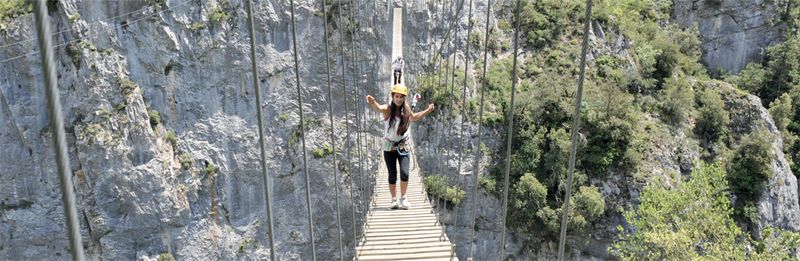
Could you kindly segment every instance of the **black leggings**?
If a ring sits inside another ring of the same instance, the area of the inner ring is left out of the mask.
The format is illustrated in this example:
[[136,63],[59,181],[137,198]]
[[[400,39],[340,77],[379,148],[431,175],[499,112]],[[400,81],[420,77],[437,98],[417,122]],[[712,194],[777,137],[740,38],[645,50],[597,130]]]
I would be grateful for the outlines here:
[[406,182],[409,180],[409,168],[410,162],[409,155],[401,156],[399,154],[396,150],[392,151],[384,151],[383,153],[389,176],[388,179],[389,184],[396,185],[397,177],[397,162],[399,159],[400,167],[400,175],[401,181]]
[[394,84],[400,84],[402,73],[402,71],[400,70],[394,70]]

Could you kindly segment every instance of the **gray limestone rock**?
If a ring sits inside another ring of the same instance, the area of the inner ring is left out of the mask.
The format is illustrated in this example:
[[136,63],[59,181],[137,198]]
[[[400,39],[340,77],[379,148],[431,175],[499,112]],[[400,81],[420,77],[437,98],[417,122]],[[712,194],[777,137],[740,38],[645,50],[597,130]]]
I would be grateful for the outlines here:
[[737,73],[745,67],[749,62],[761,60],[767,47],[782,41],[786,27],[785,23],[780,21],[781,10],[775,1],[766,0],[750,1],[726,0],[675,0],[673,4],[672,20],[685,27],[697,25],[699,30],[703,53],[702,60],[710,71],[717,71],[722,70],[732,73]]

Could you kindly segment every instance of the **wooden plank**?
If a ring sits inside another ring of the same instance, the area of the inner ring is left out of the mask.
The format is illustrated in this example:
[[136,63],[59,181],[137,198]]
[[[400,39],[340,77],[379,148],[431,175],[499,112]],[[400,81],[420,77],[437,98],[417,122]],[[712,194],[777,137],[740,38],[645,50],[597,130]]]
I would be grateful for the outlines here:
[[397,242],[401,240],[405,241],[412,240],[439,240],[440,236],[439,234],[417,235],[412,234],[410,235],[401,235],[390,237],[370,237],[368,236],[367,240],[367,244],[372,244],[376,242],[388,241]]
[[373,260],[427,260],[435,258],[449,258],[450,254],[449,250],[446,252],[437,252],[415,253],[398,254],[382,255],[359,256],[358,260],[362,261]]
[[407,220],[403,219],[377,219],[369,220],[368,223],[370,227],[374,225],[375,226],[400,226],[408,224],[409,225],[413,225],[426,224],[429,226],[433,226],[437,224],[437,220],[434,218],[418,218],[412,219]]
[[437,240],[435,241],[427,241],[409,242],[405,241],[393,242],[387,241],[365,246],[360,247],[358,251],[379,250],[404,249],[404,250],[415,249],[421,247],[434,247],[432,246],[441,247],[449,247],[452,245],[448,242],[442,242]]
[[375,226],[371,225],[367,228],[369,232],[390,232],[413,231],[441,231],[441,226],[433,226],[431,223],[427,226],[422,227],[418,226],[414,227],[404,226]]
[[401,255],[411,253],[429,253],[436,254],[436,256],[448,256],[452,246],[446,245],[442,246],[425,246],[413,248],[389,249],[378,249],[362,250],[359,256],[361,257],[377,255]]
[[384,238],[368,239],[367,244],[359,244],[359,249],[363,247],[367,247],[375,245],[403,244],[426,243],[449,243],[446,241],[440,241],[438,236],[436,237],[430,237],[408,238],[400,238],[396,239],[390,238]]
[[366,235],[369,240],[369,238],[384,237],[407,236],[417,236],[421,237],[432,236],[440,236],[441,232],[441,229],[432,229],[434,230],[416,231],[401,231],[379,232],[373,232],[367,231]]
[[401,210],[403,209],[394,210],[383,208],[376,208],[372,209],[373,215],[378,214],[429,214],[430,212],[430,207],[426,208],[428,209],[415,209]]

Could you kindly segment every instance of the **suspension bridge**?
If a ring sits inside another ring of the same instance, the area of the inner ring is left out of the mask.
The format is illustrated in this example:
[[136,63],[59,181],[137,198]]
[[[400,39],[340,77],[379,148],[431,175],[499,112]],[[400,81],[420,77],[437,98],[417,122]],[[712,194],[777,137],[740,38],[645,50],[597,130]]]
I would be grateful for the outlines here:
[[[356,255],[356,260],[445,260],[458,259],[454,255],[454,246],[449,242],[443,226],[439,223],[431,205],[423,188],[418,166],[412,166],[409,175],[409,187],[406,195],[412,207],[407,210],[393,210],[388,208],[388,203],[392,201],[387,182],[380,182],[388,179],[388,173],[385,165],[381,165],[376,181],[378,185],[367,218],[365,235]],[[392,19],[392,59],[402,55],[402,8],[394,8]],[[414,160],[415,165],[418,160]]]
[[[378,172],[369,176],[375,179],[366,183],[376,185],[371,189],[364,189],[364,182],[356,193],[372,191],[372,195],[362,195],[368,201],[359,206],[351,201],[354,209],[360,207],[364,209],[364,224],[360,231],[353,226],[354,244],[353,259],[360,260],[471,260],[475,255],[475,209],[477,185],[473,185],[471,213],[471,237],[460,241],[451,239],[445,232],[445,228],[432,205],[423,185],[419,166],[414,166],[411,170],[407,195],[412,207],[406,210],[392,210],[387,207],[391,199],[388,190],[386,165],[381,164]],[[71,253],[74,260],[85,260],[84,255],[68,158],[63,119],[55,74],[55,64],[53,56],[53,45],[44,0],[36,1],[34,10],[48,103],[49,120],[54,131],[53,141],[56,146],[56,162],[61,184],[62,197]],[[274,234],[271,205],[270,176],[266,171],[263,113],[260,106],[255,106],[257,110],[261,151],[261,164],[265,189],[267,229],[271,260],[276,260],[275,253],[281,251],[276,245]],[[387,7],[392,19],[391,34],[391,59],[403,55],[403,8],[391,8],[391,0]],[[568,174],[559,248],[559,259],[563,259],[566,225],[574,169],[576,132],[572,132]],[[442,68],[442,50],[449,39],[457,37],[457,33],[451,33],[465,4],[465,0],[461,0],[442,40],[431,48],[433,53],[426,62],[434,71]],[[580,123],[580,107],[587,46],[587,40],[592,0],[587,0],[586,18],[584,22],[584,36],[579,79],[573,130],[577,130]],[[309,185],[309,176],[305,152],[305,137],[302,136],[304,173],[306,180],[306,206],[308,210],[309,246],[313,260],[317,260],[312,206]],[[250,35],[250,49],[257,105],[262,103],[257,71],[252,13],[250,0],[244,0],[248,17],[248,28]],[[509,169],[510,163],[507,156],[504,186],[502,232],[497,254],[482,255],[505,258],[505,226]],[[297,103],[302,104],[295,26],[294,1],[290,0],[292,42],[298,97]],[[515,19],[511,101],[513,108],[516,83],[519,25],[519,19]],[[344,229],[339,219],[342,215],[338,200],[339,191],[337,186],[336,197],[339,259],[345,259]],[[352,105],[355,110],[362,110],[356,115],[359,126],[367,125],[364,116],[365,105]],[[363,160],[362,144],[367,145],[367,135],[358,130],[358,155]],[[326,58],[328,98],[331,112],[331,66]],[[488,34],[492,0],[487,3],[484,43],[488,41]],[[510,153],[513,125],[513,115],[509,112],[507,147]],[[325,55],[330,58],[328,20],[325,19]],[[483,49],[483,74],[485,79],[488,49]],[[459,256],[456,252],[457,243],[467,247],[468,251]],[[483,88],[480,89],[480,119],[483,114]],[[477,184],[479,168],[475,167],[472,176],[473,184]],[[473,2],[469,0],[469,21],[473,20],[472,16]],[[328,17],[327,5],[322,2],[323,18]],[[469,43],[465,51],[465,65],[469,62]],[[331,139],[334,140],[333,115],[329,114],[331,118]],[[336,167],[336,142],[330,142],[334,145],[333,162]],[[516,17],[519,17],[520,1],[516,0]],[[301,123],[304,116],[302,106],[298,106]],[[464,118],[462,114],[461,138],[463,142]],[[350,7],[350,18],[354,19],[355,8]],[[352,36],[354,44],[359,34],[357,29]],[[480,150],[475,150],[477,167]],[[412,164],[417,164],[416,155],[412,154]],[[468,36],[473,25],[470,21],[467,29]],[[300,124],[301,133],[305,135],[304,124]],[[338,174],[335,167],[333,173],[339,183]],[[481,127],[478,123],[478,137],[481,137]],[[353,52],[353,68],[357,67]],[[378,141],[376,137],[371,137],[374,145]],[[342,13],[340,8],[339,21],[341,25]],[[349,198],[355,198],[351,189]],[[341,54],[345,58],[343,43]],[[462,88],[466,87],[466,74]],[[451,89],[455,83],[454,78],[451,82]],[[352,77],[356,80],[355,70]],[[321,257],[326,260],[332,257]],[[15,58],[0,61],[9,61]]]

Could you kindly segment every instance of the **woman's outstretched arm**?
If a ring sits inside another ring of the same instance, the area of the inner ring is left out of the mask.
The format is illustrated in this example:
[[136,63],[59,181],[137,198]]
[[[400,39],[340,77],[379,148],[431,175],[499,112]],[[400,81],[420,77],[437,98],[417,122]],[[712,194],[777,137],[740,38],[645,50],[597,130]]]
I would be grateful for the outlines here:
[[435,104],[429,104],[427,108],[424,110],[420,112],[414,113],[413,114],[410,118],[411,118],[411,121],[418,121],[420,120],[432,112],[433,112],[435,106],[433,105]]
[[367,95],[366,98],[368,104],[376,111],[381,112],[386,118],[389,113],[388,106],[388,105],[379,104],[372,95]]

